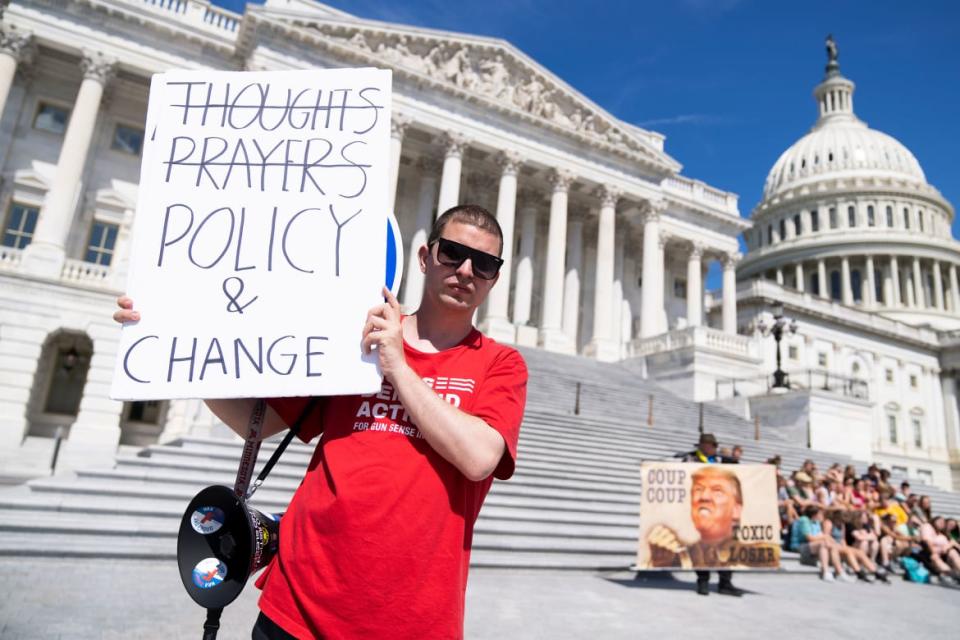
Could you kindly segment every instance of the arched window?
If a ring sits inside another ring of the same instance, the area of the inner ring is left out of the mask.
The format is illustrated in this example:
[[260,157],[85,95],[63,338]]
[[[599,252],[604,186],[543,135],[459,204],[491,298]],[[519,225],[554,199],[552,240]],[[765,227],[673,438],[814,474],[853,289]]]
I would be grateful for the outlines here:
[[812,232],[819,232],[819,219],[817,210],[811,210],[810,214],[811,228]]
[[773,245],[773,229],[772,225],[768,225],[767,234],[767,241],[769,245]]
[[779,233],[781,241],[786,239],[786,228],[785,219],[781,218],[779,222]]
[[925,213],[922,209],[918,213],[918,224],[920,232],[924,232],[925,228],[924,221]]
[[830,273],[830,294],[832,299],[836,301],[841,300],[841,275],[839,271],[835,270]]
[[847,212],[848,216],[848,227],[853,228],[857,226],[856,215],[856,211],[855,207],[851,205],[852,206],[848,206]]
[[904,228],[908,230],[911,228],[910,221],[909,208],[905,207],[904,206],[903,213]]
[[801,235],[802,231],[801,223],[801,219],[799,214],[795,214],[793,218],[794,230],[796,236]]
[[868,226],[872,227],[876,225],[875,215],[875,211],[873,205],[868,205],[867,210]]
[[893,210],[892,206],[886,206],[886,226],[891,229],[894,225],[893,218]]
[[829,210],[829,225],[831,229],[837,229],[838,225],[837,211],[835,207],[831,207]]
[[851,270],[851,285],[854,302],[862,302],[862,280],[860,270]]
[[819,277],[819,273],[812,273],[810,277],[810,289],[813,295],[819,296],[821,291]]

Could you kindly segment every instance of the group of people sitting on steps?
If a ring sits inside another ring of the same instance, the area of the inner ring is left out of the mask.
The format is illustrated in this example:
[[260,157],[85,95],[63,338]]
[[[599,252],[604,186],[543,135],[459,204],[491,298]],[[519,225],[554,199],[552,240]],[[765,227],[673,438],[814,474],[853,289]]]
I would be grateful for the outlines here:
[[960,584],[960,527],[956,519],[933,514],[930,497],[913,493],[908,481],[901,482],[898,488],[891,484],[889,471],[872,464],[865,474],[859,475],[852,464],[844,468],[836,463],[822,473],[811,459],[806,460],[801,468],[788,475],[780,471],[780,456],[767,460],[778,467],[778,497],[785,549],[801,553],[801,562],[818,565],[821,579],[829,582],[888,581],[889,573],[903,574],[909,579],[924,582],[934,578],[944,585]]

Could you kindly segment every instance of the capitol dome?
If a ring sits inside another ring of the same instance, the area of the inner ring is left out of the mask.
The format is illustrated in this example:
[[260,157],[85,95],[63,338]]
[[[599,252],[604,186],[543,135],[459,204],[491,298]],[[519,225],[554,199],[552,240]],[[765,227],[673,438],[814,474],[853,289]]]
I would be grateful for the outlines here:
[[870,128],[854,115],[852,98],[854,83],[840,75],[838,65],[834,64],[827,72],[827,76],[814,92],[820,111],[819,118],[811,130],[782,154],[769,173],[765,183],[763,196],[765,200],[784,192],[828,178],[886,178],[921,185],[926,185],[924,172],[914,155],[901,143],[893,137]]
[[780,155],[767,177],[761,201],[750,214],[754,226],[744,234],[748,252],[738,268],[737,278],[743,280],[755,277],[776,282],[787,291],[809,294],[812,299],[853,307],[910,324],[944,330],[960,330],[960,245],[951,236],[954,208],[927,179],[916,157],[895,138],[870,128],[855,115],[853,107],[854,83],[840,74],[835,41],[827,39],[828,61],[825,77],[814,91],[819,116],[811,130]]

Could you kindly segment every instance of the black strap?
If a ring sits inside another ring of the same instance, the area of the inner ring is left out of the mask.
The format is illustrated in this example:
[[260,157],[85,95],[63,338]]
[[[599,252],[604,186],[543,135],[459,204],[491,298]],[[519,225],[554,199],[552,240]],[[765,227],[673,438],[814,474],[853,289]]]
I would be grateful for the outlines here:
[[220,618],[223,608],[221,607],[207,609],[206,621],[203,626],[203,633],[202,640],[216,640],[220,624]]
[[316,397],[312,397],[289,430],[268,461],[264,466],[246,496],[248,499],[262,484],[275,465],[286,448],[295,436],[299,433],[303,423],[312,411],[321,398]]

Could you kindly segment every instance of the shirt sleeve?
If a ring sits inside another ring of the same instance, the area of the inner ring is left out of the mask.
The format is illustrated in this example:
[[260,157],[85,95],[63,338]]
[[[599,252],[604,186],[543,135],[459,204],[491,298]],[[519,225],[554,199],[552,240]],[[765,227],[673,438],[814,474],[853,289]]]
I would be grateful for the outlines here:
[[495,478],[506,480],[513,475],[517,456],[517,446],[525,405],[528,374],[525,362],[518,351],[511,349],[505,349],[505,353],[497,358],[487,371],[471,413],[484,421],[502,436],[506,445],[506,449],[493,474]]
[[[267,400],[268,406],[274,410],[288,427],[292,427],[307,408],[312,398],[307,396],[295,397],[272,398]],[[303,422],[297,437],[304,443],[308,443],[323,431],[323,408],[326,403],[326,398],[318,398],[308,415]]]
[[802,518],[798,520],[799,524],[798,536],[801,543],[805,543],[808,542],[808,536],[812,535],[813,531],[812,530],[811,522],[807,518]]

